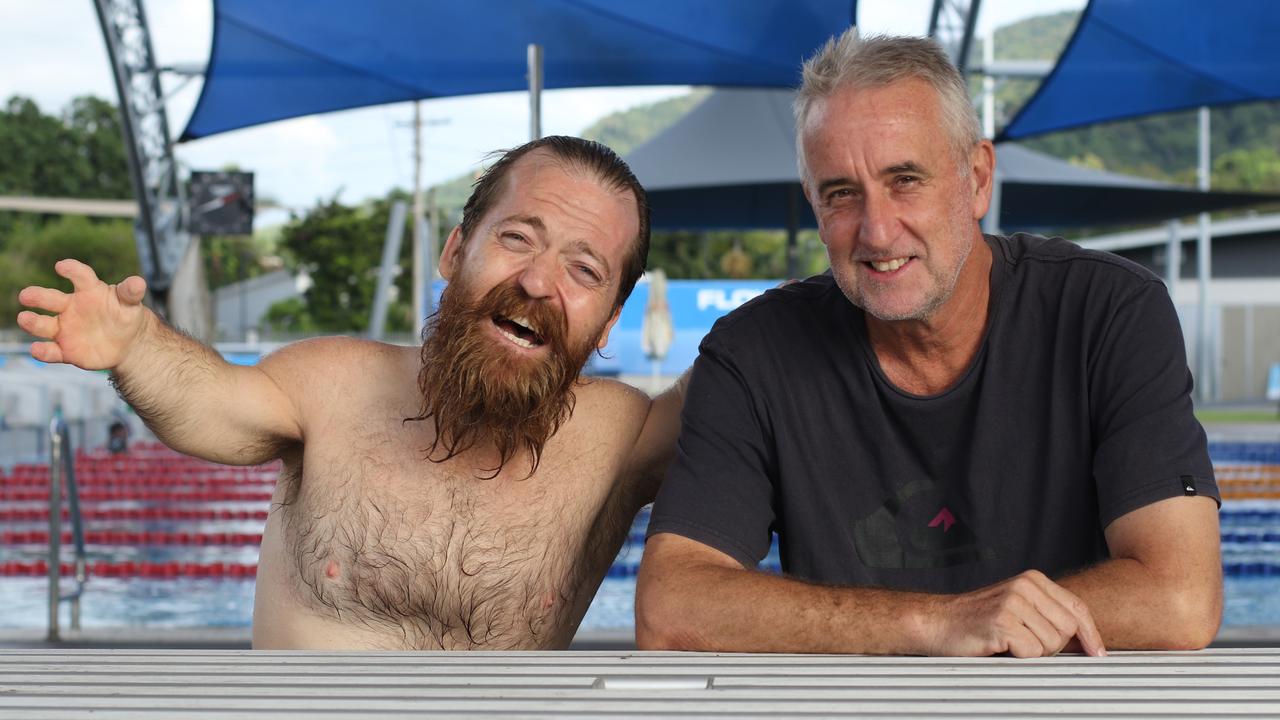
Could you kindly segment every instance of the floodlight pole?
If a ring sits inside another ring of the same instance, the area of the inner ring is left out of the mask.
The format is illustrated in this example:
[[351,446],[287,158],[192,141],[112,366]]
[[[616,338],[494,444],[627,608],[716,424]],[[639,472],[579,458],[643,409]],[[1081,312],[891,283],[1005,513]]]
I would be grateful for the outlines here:
[[[1203,402],[1212,401],[1216,395],[1213,353],[1210,343],[1211,336],[1210,329],[1211,238],[1209,212],[1199,213],[1197,249],[1198,301],[1196,384],[1198,398]],[[1198,171],[1199,190],[1207,192],[1210,188],[1211,169],[1210,164],[1210,114],[1207,105],[1199,108]]]
[[530,141],[542,138],[541,121],[541,95],[543,87],[543,47],[537,44],[529,44],[527,48],[527,58],[530,101]]
[[934,0],[928,35],[938,41],[946,50],[961,73],[965,73],[981,3],[981,0]]
[[123,136],[132,185],[138,206],[135,235],[142,270],[153,296],[164,307],[172,283],[191,240],[187,227],[185,188],[180,180],[169,134],[167,116],[159,76],[163,69],[156,63],[142,0],[95,0],[95,6],[119,100]]

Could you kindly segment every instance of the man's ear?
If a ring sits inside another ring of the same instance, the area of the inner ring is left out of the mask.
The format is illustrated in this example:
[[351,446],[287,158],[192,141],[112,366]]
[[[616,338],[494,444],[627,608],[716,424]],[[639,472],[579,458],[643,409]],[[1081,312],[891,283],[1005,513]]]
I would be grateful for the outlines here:
[[618,305],[614,310],[611,317],[607,322],[601,334],[600,339],[597,344],[597,350],[602,350],[608,343],[610,332],[619,319],[622,306]]
[[983,139],[974,148],[970,157],[971,179],[973,183],[973,212],[975,220],[980,220],[989,210],[993,193],[995,168],[996,161],[994,147],[990,140]]
[[460,251],[462,239],[460,226],[455,226],[449,235],[441,251],[438,269],[441,277],[447,280],[451,280],[457,261],[457,255]]

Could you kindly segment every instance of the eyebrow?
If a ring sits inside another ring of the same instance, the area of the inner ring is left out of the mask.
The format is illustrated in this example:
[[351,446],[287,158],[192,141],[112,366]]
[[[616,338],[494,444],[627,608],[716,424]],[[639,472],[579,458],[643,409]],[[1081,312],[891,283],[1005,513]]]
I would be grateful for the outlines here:
[[[586,241],[578,240],[569,247],[570,251],[578,252],[588,256],[602,267],[607,280],[612,276],[612,268],[606,259]],[[519,223],[527,225],[540,232],[546,232],[546,226],[539,216],[524,214],[515,214],[505,218],[498,224]]]
[[505,217],[499,224],[504,224],[514,222],[527,225],[541,232],[546,232],[546,227],[541,218],[535,215],[521,214],[516,214]]
[[579,240],[571,245],[571,250],[579,252],[588,256],[602,267],[606,280],[610,279],[611,275],[611,268],[606,259],[589,244],[587,242]]
[[912,173],[926,175],[928,174],[926,170],[913,161],[907,161],[895,164],[884,169],[880,174],[885,175],[905,173]]
[[[911,173],[929,176],[928,172],[916,162],[907,160],[885,167],[877,175],[882,176],[905,173]],[[850,185],[856,186],[861,183],[846,177],[838,177],[821,182],[817,187],[817,192],[819,196],[823,194],[832,187]]]

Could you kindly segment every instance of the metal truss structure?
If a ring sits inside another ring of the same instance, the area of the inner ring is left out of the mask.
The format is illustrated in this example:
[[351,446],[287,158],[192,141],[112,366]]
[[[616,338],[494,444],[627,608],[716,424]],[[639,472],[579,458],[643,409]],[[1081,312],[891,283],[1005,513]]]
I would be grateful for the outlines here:
[[973,38],[981,0],[934,0],[929,27],[929,36],[937,40],[946,50],[961,73],[966,71],[973,42]]
[[175,274],[190,241],[184,187],[178,175],[178,167],[173,153],[160,77],[162,69],[156,64],[142,0],[94,0],[118,93],[127,158],[138,207],[135,234],[142,271],[155,298],[164,305]]

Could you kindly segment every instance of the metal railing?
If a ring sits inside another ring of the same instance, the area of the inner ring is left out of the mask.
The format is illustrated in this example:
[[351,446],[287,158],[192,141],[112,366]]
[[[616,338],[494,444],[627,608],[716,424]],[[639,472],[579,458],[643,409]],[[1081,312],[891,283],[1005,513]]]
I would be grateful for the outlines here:
[[[70,625],[72,630],[80,630],[80,598],[87,582],[87,566],[82,518],[79,503],[78,489],[74,467],[74,454],[68,427],[59,409],[50,424],[50,462],[48,596],[49,607],[48,642],[59,641],[60,604],[69,601],[71,610]],[[69,517],[72,527],[72,538],[75,549],[74,575],[77,588],[65,595],[61,593],[62,486],[65,482]]]

